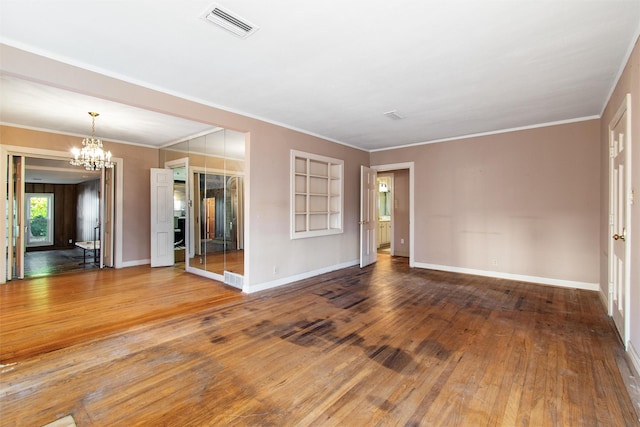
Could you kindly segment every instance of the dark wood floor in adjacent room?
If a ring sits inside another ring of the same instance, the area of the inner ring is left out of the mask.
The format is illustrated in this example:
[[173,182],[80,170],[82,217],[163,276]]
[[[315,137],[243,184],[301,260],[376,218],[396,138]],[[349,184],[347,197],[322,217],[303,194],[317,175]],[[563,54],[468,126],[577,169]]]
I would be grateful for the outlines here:
[[624,352],[596,293],[410,268],[405,259],[380,255],[378,264],[362,269],[354,267],[312,278],[281,289],[246,296],[224,285],[174,269],[141,267],[71,274],[14,282],[0,288],[1,425],[41,426],[71,413],[79,426],[131,425],[202,426],[208,425],[257,426],[393,426],[397,425],[454,426],[631,426],[639,424],[615,362]]

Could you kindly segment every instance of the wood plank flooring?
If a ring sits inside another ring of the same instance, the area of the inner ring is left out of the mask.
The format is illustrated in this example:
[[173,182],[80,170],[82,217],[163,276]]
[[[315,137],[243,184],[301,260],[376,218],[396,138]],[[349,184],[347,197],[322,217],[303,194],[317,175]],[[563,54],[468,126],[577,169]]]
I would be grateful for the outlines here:
[[231,300],[241,299],[242,295],[234,289],[170,267],[153,269],[145,266],[122,269],[109,269],[61,274],[21,281],[12,281],[0,286],[0,363],[8,363],[62,348],[146,322],[197,311]]
[[312,278],[287,287],[253,295],[242,295],[222,285],[172,269],[153,270],[143,267],[64,276],[66,280],[44,287],[33,279],[1,289],[0,336],[2,358],[0,424],[39,426],[71,413],[78,426],[132,425],[199,426],[211,425],[252,426],[498,426],[639,426],[615,362],[623,351],[596,293],[409,268],[405,259],[380,256],[378,264],[362,269],[354,267]]
[[29,278],[45,276],[78,270],[88,270],[98,267],[94,262],[93,254],[89,252],[84,257],[82,248],[77,248],[35,251],[29,251],[25,253],[24,266],[24,277]]

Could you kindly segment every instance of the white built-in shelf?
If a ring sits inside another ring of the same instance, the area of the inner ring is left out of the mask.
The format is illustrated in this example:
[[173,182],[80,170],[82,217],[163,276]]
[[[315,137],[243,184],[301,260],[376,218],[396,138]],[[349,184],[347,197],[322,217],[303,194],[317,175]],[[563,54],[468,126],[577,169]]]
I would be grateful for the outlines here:
[[342,233],[343,229],[343,174],[344,162],[340,160],[295,150],[291,150],[291,238],[294,239]]

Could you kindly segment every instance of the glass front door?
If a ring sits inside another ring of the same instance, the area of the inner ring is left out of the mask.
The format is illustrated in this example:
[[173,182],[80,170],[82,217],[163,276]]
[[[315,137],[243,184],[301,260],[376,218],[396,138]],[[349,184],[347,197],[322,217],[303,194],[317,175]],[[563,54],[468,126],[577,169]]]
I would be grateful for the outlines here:
[[50,246],[54,244],[53,227],[53,194],[45,194],[27,193],[25,199],[26,207],[25,211],[26,215],[27,231],[26,236],[27,238],[26,243],[27,247],[40,246]]

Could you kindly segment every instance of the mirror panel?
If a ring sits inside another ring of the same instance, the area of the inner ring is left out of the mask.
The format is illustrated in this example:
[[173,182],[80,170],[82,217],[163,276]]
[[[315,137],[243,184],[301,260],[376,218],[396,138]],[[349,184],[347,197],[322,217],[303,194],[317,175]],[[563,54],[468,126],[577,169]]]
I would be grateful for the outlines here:
[[[244,272],[244,224],[243,217],[244,195],[244,153],[245,137],[243,133],[220,128],[216,128],[212,132],[177,143],[161,150],[160,161],[164,163],[183,158],[188,159],[188,169],[174,166],[174,221],[176,225],[176,263],[180,262],[179,230],[186,230],[183,259],[188,270],[221,280],[225,277],[225,271],[242,276]],[[183,215],[183,205],[186,210]]]

